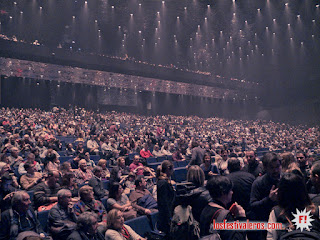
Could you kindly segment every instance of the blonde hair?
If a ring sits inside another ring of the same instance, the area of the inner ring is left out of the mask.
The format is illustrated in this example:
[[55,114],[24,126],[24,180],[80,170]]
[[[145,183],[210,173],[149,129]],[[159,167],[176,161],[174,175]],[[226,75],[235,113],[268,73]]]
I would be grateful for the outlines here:
[[113,228],[113,225],[117,217],[118,213],[119,212],[121,211],[117,209],[113,209],[109,211],[107,217],[107,227],[108,229]]

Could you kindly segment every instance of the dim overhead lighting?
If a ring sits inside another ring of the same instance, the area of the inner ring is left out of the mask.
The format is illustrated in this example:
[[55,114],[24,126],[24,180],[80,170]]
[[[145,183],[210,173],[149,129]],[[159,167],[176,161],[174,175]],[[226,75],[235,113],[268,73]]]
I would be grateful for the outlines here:
[[114,9],[114,6],[111,6],[112,9]]

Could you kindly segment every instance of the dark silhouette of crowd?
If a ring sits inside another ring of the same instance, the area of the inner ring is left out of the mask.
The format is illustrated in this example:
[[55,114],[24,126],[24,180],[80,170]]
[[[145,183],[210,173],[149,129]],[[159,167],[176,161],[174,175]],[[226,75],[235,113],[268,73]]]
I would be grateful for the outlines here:
[[[310,226],[310,233],[320,234],[319,206],[320,198],[320,127],[297,126],[260,120],[253,121],[231,120],[216,118],[201,118],[194,116],[143,116],[126,113],[109,112],[101,113],[78,108],[63,109],[55,108],[51,110],[2,108],[0,112],[0,148],[1,152],[0,167],[0,206],[1,210],[0,239],[70,239],[143,239],[142,234],[130,224],[141,216],[156,216],[157,222],[154,228],[160,236],[166,239],[176,239],[170,233],[171,221],[176,205],[191,206],[194,219],[200,226],[200,236],[217,235],[222,239],[279,239],[289,232],[295,233],[296,227],[292,223],[296,209],[310,211],[314,219]],[[265,229],[252,231],[229,230],[214,230],[213,221],[248,221],[256,222],[275,222],[282,223],[284,227],[280,230]],[[46,216],[44,222],[41,216]]]

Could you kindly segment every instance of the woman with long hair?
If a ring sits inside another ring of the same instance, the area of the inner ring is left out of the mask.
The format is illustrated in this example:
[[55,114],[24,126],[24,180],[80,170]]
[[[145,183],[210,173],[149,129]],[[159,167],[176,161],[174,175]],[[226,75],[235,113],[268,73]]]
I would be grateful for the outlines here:
[[158,225],[159,230],[164,232],[167,233],[170,229],[170,218],[172,217],[175,197],[175,191],[172,185],[171,180],[171,176],[173,173],[173,163],[167,160],[164,160],[161,165],[161,171],[157,184],[157,195],[159,215],[159,227]]
[[311,232],[316,232],[320,237],[320,228],[319,211],[319,207],[317,207],[312,203],[308,194],[304,180],[304,179],[301,175],[291,172],[289,172],[284,174],[280,180],[277,193],[278,197],[278,205],[274,207],[269,216],[269,223],[273,223],[277,222],[282,224],[284,230],[272,230],[268,229],[267,239],[278,239],[284,234],[290,231],[295,230],[294,224],[292,222],[294,218],[293,214],[296,214],[297,208],[300,212],[306,209],[307,212],[310,211],[313,219],[311,228]]

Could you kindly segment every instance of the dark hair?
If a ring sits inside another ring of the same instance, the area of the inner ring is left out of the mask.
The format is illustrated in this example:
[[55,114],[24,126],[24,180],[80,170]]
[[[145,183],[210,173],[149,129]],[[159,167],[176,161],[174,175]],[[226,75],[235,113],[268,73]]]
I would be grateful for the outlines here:
[[173,166],[172,162],[171,162],[168,160],[164,160],[161,165],[161,171],[162,173],[166,173],[169,168],[173,168]]
[[241,166],[240,161],[239,159],[235,157],[230,157],[232,158],[229,158],[227,162],[228,164],[228,166],[227,167],[230,173],[233,172],[239,171],[241,170]]
[[143,182],[142,181],[143,178],[144,180],[144,176],[140,175],[136,177],[135,182],[135,186],[138,187],[139,187],[139,183]]
[[29,162],[25,162],[24,167],[26,171],[29,169],[33,166],[34,166],[34,164]]
[[203,164],[204,162],[205,157],[209,156],[210,160],[210,162],[212,162],[211,157],[212,156],[208,153],[204,153],[203,157],[202,161],[203,159]]
[[233,186],[232,182],[225,176],[217,175],[215,175],[211,177],[211,178],[208,182],[206,187],[210,194],[210,195],[213,199],[218,198],[224,195],[225,194],[227,194],[232,190]]
[[289,172],[283,175],[280,180],[278,188],[278,198],[279,206],[285,211],[286,215],[292,217],[292,212],[296,212],[296,209],[302,210],[307,207],[311,206],[312,204],[305,185],[304,178],[297,174]]
[[282,161],[282,165],[281,163],[283,170],[284,168],[284,171],[289,168],[289,165],[294,162],[297,162],[293,154],[289,152],[288,152],[281,154]]
[[116,196],[118,192],[121,185],[119,182],[112,182],[110,185],[109,194],[109,198],[117,199],[116,198]]
[[320,161],[315,162],[312,166],[312,173],[313,175],[318,174],[316,175],[320,176]]
[[69,172],[65,173],[62,177],[62,181],[61,179],[62,186],[69,186],[70,182],[70,179],[75,177],[74,173],[72,172]]
[[273,162],[280,161],[281,164],[281,159],[279,155],[275,153],[271,152],[269,152],[265,154],[264,155],[262,158],[262,162],[265,169]]
[[98,217],[96,213],[92,212],[85,212],[81,214],[80,214],[78,218],[77,219],[77,229],[82,231],[86,232],[93,223],[92,220],[93,217],[97,219],[98,219]]
[[202,169],[197,165],[193,165],[189,167],[187,174],[187,180],[188,182],[192,182],[196,187],[202,187],[204,184],[205,179],[205,175]]

